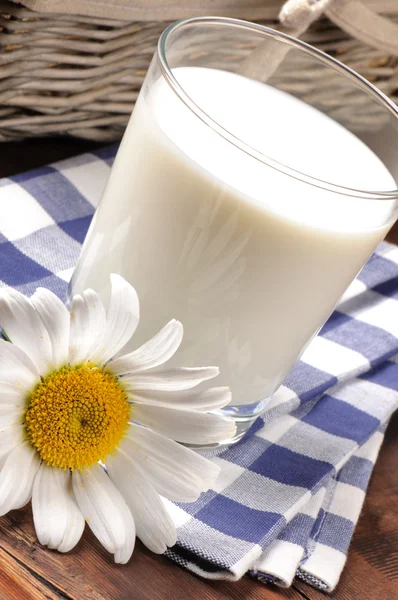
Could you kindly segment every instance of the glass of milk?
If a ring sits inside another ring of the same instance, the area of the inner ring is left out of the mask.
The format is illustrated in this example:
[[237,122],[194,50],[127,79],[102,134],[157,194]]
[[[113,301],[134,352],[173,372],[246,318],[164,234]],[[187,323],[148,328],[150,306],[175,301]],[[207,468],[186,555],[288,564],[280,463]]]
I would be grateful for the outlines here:
[[172,364],[184,366],[218,365],[221,373],[213,384],[231,386],[232,404],[224,410],[237,420],[239,438],[263,410],[311,339],[331,314],[336,303],[397,218],[398,112],[394,104],[356,73],[316,49],[271,29],[237,20],[208,17],[191,19],[171,25],[162,35],[121,144],[71,282],[71,294],[93,286],[107,301],[110,272],[119,273],[135,286],[141,302],[141,321],[129,351],[145,341],[173,317],[184,325],[184,341]]

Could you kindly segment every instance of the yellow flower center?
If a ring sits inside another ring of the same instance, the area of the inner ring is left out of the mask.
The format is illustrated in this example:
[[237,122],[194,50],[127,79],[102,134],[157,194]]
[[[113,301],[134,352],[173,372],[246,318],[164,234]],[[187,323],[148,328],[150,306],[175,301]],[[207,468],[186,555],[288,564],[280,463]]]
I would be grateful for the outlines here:
[[82,470],[92,465],[114,451],[127,431],[129,419],[129,406],[125,392],[116,379],[98,368],[93,368],[90,364],[78,367],[65,367],[45,377],[31,395],[25,418],[25,425],[30,443],[35,447],[43,461],[51,466],[63,469]]

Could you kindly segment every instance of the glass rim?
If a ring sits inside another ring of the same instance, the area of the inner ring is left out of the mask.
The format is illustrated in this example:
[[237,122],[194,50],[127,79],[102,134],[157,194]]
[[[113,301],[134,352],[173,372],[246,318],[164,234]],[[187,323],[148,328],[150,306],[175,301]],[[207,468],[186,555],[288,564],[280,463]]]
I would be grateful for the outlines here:
[[383,191],[371,191],[352,188],[322,180],[297,170],[267,156],[248,145],[214,120],[191,99],[174,75],[168,61],[166,47],[167,41],[171,34],[183,27],[199,25],[221,25],[254,31],[261,34],[266,38],[271,38],[287,44],[315,57],[328,66],[355,81],[362,90],[370,95],[398,120],[398,107],[382,92],[375,86],[355,71],[329,55],[305,42],[266,26],[239,19],[208,16],[210,17],[196,17],[180,20],[171,24],[164,30],[159,39],[157,48],[160,70],[162,75],[172,90],[187,107],[203,122],[227,141],[242,151],[264,164],[304,183],[335,193],[367,199],[386,200],[398,199],[398,189]]

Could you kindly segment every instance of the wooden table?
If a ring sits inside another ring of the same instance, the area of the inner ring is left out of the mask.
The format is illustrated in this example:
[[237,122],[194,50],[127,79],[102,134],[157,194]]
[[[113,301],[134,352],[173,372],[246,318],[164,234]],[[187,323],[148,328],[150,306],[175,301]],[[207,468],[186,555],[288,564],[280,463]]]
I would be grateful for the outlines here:
[[[200,579],[161,556],[153,555],[138,542],[133,558],[127,566],[115,566],[110,555],[102,548],[87,528],[81,541],[71,554],[63,555],[43,549],[36,540],[30,506],[22,510],[12,512],[0,519],[0,600],[266,600],[318,600],[326,596],[300,581],[287,590],[261,584],[247,577],[236,583],[211,581]],[[337,589],[330,597],[336,600],[398,600],[398,413],[388,427],[385,441],[371,481],[364,509],[355,533],[345,569]],[[62,139],[50,140],[34,140],[16,144],[0,144],[0,177],[13,174],[86,151],[96,147],[93,143]],[[398,224],[389,234],[389,239],[398,245]]]

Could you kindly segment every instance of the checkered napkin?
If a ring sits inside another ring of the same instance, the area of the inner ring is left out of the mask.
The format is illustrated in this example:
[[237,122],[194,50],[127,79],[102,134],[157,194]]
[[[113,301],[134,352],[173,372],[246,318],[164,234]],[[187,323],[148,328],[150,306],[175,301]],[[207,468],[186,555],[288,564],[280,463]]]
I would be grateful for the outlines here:
[[[326,591],[331,591],[338,582],[388,419],[398,405],[398,248],[383,242],[348,290],[332,316],[270,402],[265,413],[240,443],[210,457],[223,468],[214,487],[193,504],[166,503],[177,526],[178,544],[167,553],[176,562],[207,578],[235,580],[248,572],[258,579],[288,587],[296,576]],[[65,299],[68,282],[93,212],[108,175],[115,151],[113,147],[0,181],[0,285],[10,285],[30,296],[38,285],[46,287]]]

